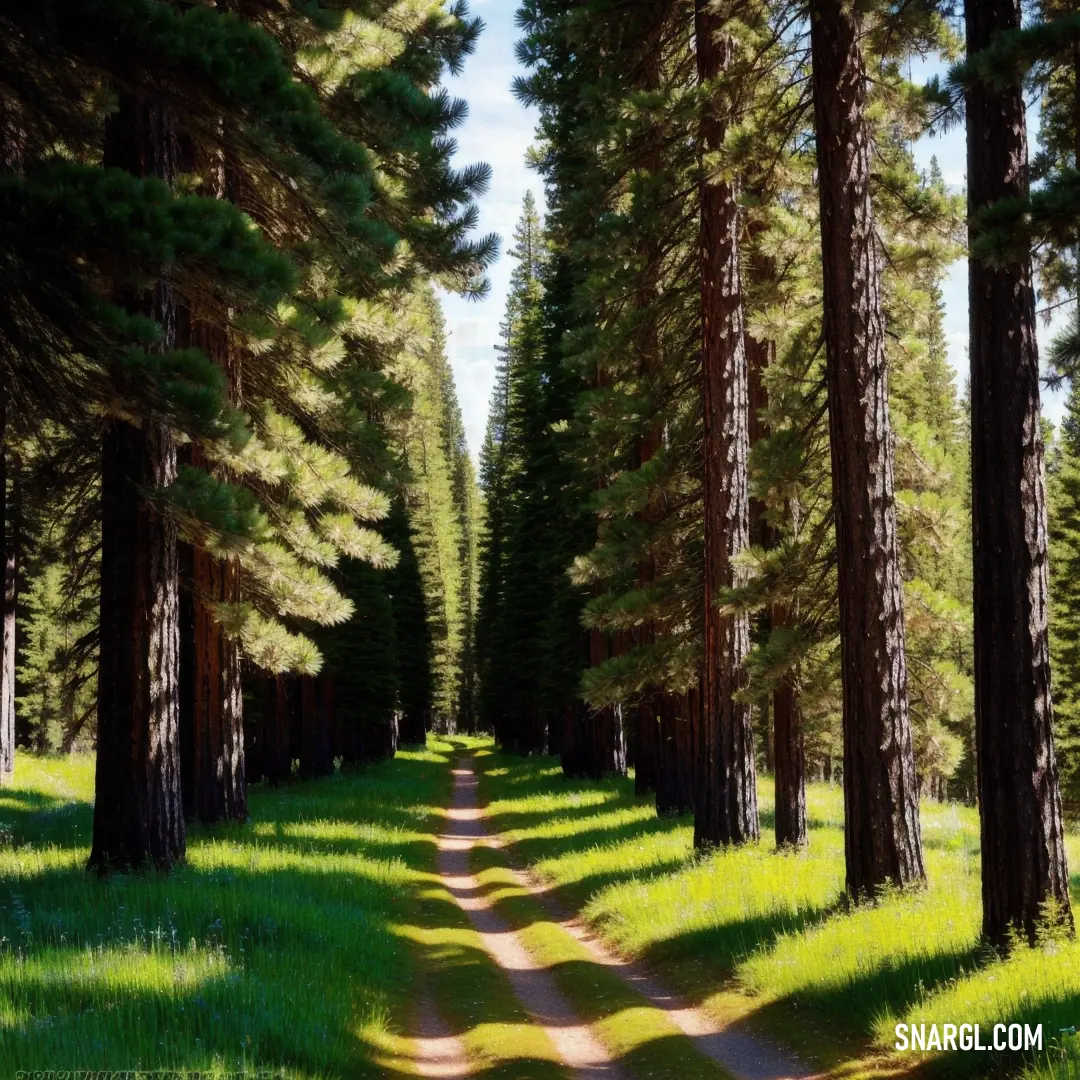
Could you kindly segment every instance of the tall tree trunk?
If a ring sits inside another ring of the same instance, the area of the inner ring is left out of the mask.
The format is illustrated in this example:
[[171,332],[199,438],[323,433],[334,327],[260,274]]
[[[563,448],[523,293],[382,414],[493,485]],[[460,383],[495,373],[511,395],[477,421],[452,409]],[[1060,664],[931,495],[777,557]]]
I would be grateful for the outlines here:
[[[648,689],[634,711],[634,727],[633,731],[634,745],[635,793],[640,796],[656,792],[659,800],[661,777],[661,717],[667,694]],[[642,630],[641,640],[645,640],[650,631]]]
[[[773,692],[773,710],[775,809],[775,840],[777,848],[805,846],[808,842],[807,809],[806,805],[804,737],[798,695],[793,676],[789,673]],[[785,627],[788,621],[787,608],[777,604],[773,611],[774,626]]]
[[885,882],[904,884],[925,879],[918,799],[908,708],[902,589],[898,553],[893,477],[893,442],[889,418],[880,258],[870,191],[872,138],[865,117],[866,77],[859,45],[860,20],[845,0],[814,0],[811,6],[811,38],[824,278],[824,319],[838,567],[843,701],[845,848],[848,892],[856,898],[875,893]]
[[[181,787],[178,707],[179,615],[176,528],[149,503],[148,493],[170,486],[177,474],[176,442],[169,428],[151,419],[137,427],[121,419],[108,419],[103,442],[101,588],[96,789],[91,866],[101,869],[137,867],[150,864],[166,870],[185,856],[185,834]],[[106,130],[104,162],[140,176],[157,176],[169,182],[178,176],[178,142],[175,116],[166,106],[124,95]],[[176,341],[179,306],[171,284],[158,283],[144,309],[163,327],[162,349],[172,348]]]
[[[749,544],[747,468],[748,446],[748,398],[738,240],[739,220],[736,189],[726,181],[705,176],[701,186],[701,236],[702,392],[704,420],[705,606],[704,627],[703,696],[697,751],[700,772],[695,792],[695,847],[755,841],[759,835],[753,734],[750,707],[735,698],[746,682],[744,663],[749,647],[749,620],[747,614],[723,612],[716,603],[720,592],[739,583],[742,577],[734,562]],[[696,41],[699,82],[711,85],[727,68],[733,43],[722,32],[724,16],[705,0],[696,0]],[[701,121],[701,145],[705,154],[721,149],[727,124],[718,108],[708,108]]]
[[[191,731],[182,731],[182,742],[192,747],[190,775],[184,775],[185,811],[207,824],[222,820],[243,821],[248,817],[240,659],[237,643],[225,635],[213,611],[216,604],[234,604],[240,600],[240,570],[234,560],[222,561],[196,548],[183,552],[189,576],[190,603],[186,603],[181,633],[193,639],[182,645],[182,659],[191,661],[190,670],[182,671],[182,694],[181,721],[191,725]],[[191,322],[190,345],[202,350],[225,374],[232,403],[241,400],[241,356],[230,345],[228,331],[217,321],[206,321],[197,313]],[[214,150],[200,166],[210,192],[220,200],[231,196],[237,169],[228,165],[224,151]],[[210,466],[200,448],[192,447],[189,464],[205,470]],[[229,6],[219,0],[219,11]]]
[[244,820],[247,816],[247,801],[239,650],[235,642],[224,634],[213,613],[212,604],[236,602],[239,590],[239,569],[233,561],[223,562],[198,549],[192,551],[191,568],[192,613],[190,654],[192,667],[187,683],[191,694],[190,708],[184,711],[191,717],[191,777],[185,777],[186,809],[203,823]]
[[699,693],[695,689],[688,694],[678,695],[666,694],[662,696],[658,725],[660,745],[656,801],[657,813],[661,816],[686,814],[694,811],[694,763],[691,736],[695,713],[699,705]]
[[334,772],[334,764],[330,746],[328,719],[320,704],[315,677],[308,675],[300,675],[301,743],[299,762],[301,776],[308,779],[329,776]]
[[[804,740],[798,694],[794,673],[788,673],[771,694],[771,731],[767,724],[764,731],[767,747],[771,746],[771,766],[774,778],[775,801],[774,824],[776,847],[802,847],[808,843],[806,804]],[[746,337],[750,391],[750,447],[770,434],[763,415],[768,407],[768,393],[763,376],[775,359],[775,342],[756,338],[748,333]],[[751,499],[751,541],[768,551],[776,542],[776,533],[767,520],[764,506]],[[775,604],[765,619],[764,633],[788,627],[791,615],[785,604]],[[774,280],[776,271],[772,260],[757,254],[751,263],[757,282]]]
[[2,622],[0,633],[0,785],[13,780],[15,761],[15,689],[16,604],[17,566],[14,515],[9,511],[8,490],[6,433],[7,401],[6,388],[0,385],[0,571],[2,578],[0,585],[0,615]]
[[563,724],[562,746],[560,755],[562,771],[567,778],[578,778],[584,776],[584,753],[583,748],[585,717],[585,706],[583,701],[575,700],[564,705],[562,718]]
[[[184,801],[186,813],[208,824],[222,820],[243,821],[247,816],[247,802],[241,662],[238,644],[224,633],[213,611],[216,604],[234,604],[240,600],[239,566],[232,560],[220,560],[200,549],[183,545],[181,555],[188,587],[181,603],[181,741],[184,751]],[[221,363],[233,386],[237,379],[230,363],[224,332],[212,326],[197,327],[192,342]],[[206,469],[207,461],[197,447],[190,452],[190,465]]]
[[[594,709],[583,705],[584,729],[579,775],[587,778],[598,779],[609,776],[625,776],[627,771],[627,747],[623,711],[621,704]],[[624,653],[627,640],[618,632],[611,641],[601,630],[594,629],[589,632],[589,666],[595,667],[611,656]]]
[[294,709],[291,699],[296,680],[280,673],[268,679],[267,705],[263,731],[262,766],[267,781],[272,785],[277,786],[290,780],[293,756],[292,749],[292,720]]
[[[1033,942],[1043,906],[1051,902],[1071,927],[1069,886],[1058,779],[1053,746],[1048,629],[1047,533],[1034,294],[1030,258],[998,269],[972,260],[969,272],[976,744],[981,825],[983,930],[990,942],[1005,945],[1011,928],[1022,929]],[[968,190],[969,218],[1001,198],[1024,198],[1030,189],[1024,100],[1020,83],[1001,91],[984,84],[967,90]],[[1021,26],[1021,0],[966,0],[968,54],[985,49],[995,33]]]
[[589,737],[588,763],[586,775],[593,780],[613,776],[625,776],[627,772],[627,747],[622,704],[617,703],[589,714],[586,727]]

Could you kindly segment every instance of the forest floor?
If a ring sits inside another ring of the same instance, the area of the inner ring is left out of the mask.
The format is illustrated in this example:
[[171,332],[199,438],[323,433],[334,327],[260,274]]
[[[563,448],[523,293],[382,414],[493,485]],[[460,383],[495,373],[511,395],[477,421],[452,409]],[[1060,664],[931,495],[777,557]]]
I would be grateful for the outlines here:
[[[805,854],[776,854],[767,840],[752,849],[694,857],[690,821],[656,818],[650,800],[634,798],[632,781],[578,782],[563,779],[556,760],[501,758],[484,739],[430,740],[427,748],[369,768],[278,789],[252,788],[248,824],[190,831],[188,864],[170,875],[122,875],[103,880],[87,874],[93,759],[18,759],[16,785],[0,789],[0,1080],[23,1070],[186,1068],[223,1076],[269,1070],[288,1080],[343,1080],[357,1077],[682,1078],[891,1077],[921,1073],[1080,1078],[1080,1040],[1060,1032],[1080,1021],[1080,946],[1051,940],[1001,961],[978,950],[978,828],[972,811],[951,805],[923,807],[931,887],[851,911],[842,902],[842,809],[838,790],[825,784],[810,787],[811,843]],[[889,1050],[894,1022],[1042,1022],[1051,1048],[1034,1058],[982,1054],[907,1056]],[[1069,837],[1075,899],[1080,888],[1080,835]],[[760,784],[763,830],[771,831],[770,783]]]
[[[703,1012],[679,1002],[638,966],[617,958],[604,948],[572,914],[560,911],[544,896],[546,890],[506,860],[502,838],[489,833],[478,800],[478,777],[469,756],[456,761],[453,799],[439,841],[438,865],[444,886],[466,913],[490,957],[505,972],[515,998],[551,1043],[558,1057],[575,1077],[736,1078],[740,1080],[793,1080],[810,1076],[812,1071],[766,1039],[743,1032],[730,1031]],[[417,1057],[422,1075],[469,1075],[469,1057],[459,1042],[455,1051],[443,1036],[432,1045],[420,1040]]]
[[[543,890],[547,906],[580,915],[582,926],[610,952],[633,961],[717,1026],[785,1045],[821,1077],[1004,1076],[1080,1078],[1080,1024],[1080,944],[1048,940],[1003,960],[979,947],[978,821],[974,810],[954,804],[924,804],[922,814],[929,883],[925,890],[890,895],[875,904],[851,909],[843,899],[843,809],[840,788],[830,784],[809,786],[810,845],[804,853],[778,853],[772,842],[772,792],[767,777],[758,786],[764,840],[759,845],[695,857],[690,818],[657,819],[650,798],[635,798],[632,781],[580,782],[565,780],[555,760],[502,757],[480,747],[473,759],[487,828],[499,835],[503,853]],[[1043,1054],[899,1053],[892,1049],[896,1023],[979,1023],[985,1040],[996,1022],[1044,1025]],[[1080,899],[1080,833],[1073,829],[1068,840],[1074,907]],[[734,1059],[731,1072],[747,1071]]]

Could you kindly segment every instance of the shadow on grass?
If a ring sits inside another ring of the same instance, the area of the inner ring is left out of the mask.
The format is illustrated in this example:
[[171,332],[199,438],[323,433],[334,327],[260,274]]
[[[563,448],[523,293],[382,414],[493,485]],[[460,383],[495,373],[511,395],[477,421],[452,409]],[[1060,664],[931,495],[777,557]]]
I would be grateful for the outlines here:
[[[252,787],[252,821],[275,826],[260,837],[248,825],[189,830],[190,863],[167,877],[154,873],[117,875],[101,880],[82,869],[91,829],[91,807],[31,791],[5,789],[0,796],[0,830],[16,840],[17,851],[0,851],[0,996],[9,1012],[0,1027],[0,1061],[11,1070],[71,1066],[102,1068],[285,1068],[297,1076],[381,1076],[361,1033],[384,1024],[388,1009],[401,1016],[416,981],[414,948],[397,930],[433,870],[434,840],[397,837],[403,831],[426,832],[422,808],[446,803],[450,785],[446,763],[400,759],[353,774],[281,789]],[[290,835],[292,826],[310,829],[312,837]],[[328,854],[355,861],[331,865]],[[334,835],[359,825],[358,836]]]
[[92,804],[31,790],[0,787],[0,853],[6,848],[17,848],[28,845],[45,846],[52,845],[62,849],[77,846],[79,841],[89,845],[89,831],[92,819]]
[[[908,1062],[873,1048],[873,1026],[883,1014],[917,1015],[920,1002],[930,1001],[956,981],[977,973],[990,957],[975,943],[930,956],[868,960],[865,969],[846,978],[843,985],[829,986],[828,972],[773,1001],[742,1000],[742,1022],[783,1041],[803,1043],[816,1060],[839,1069],[834,1075],[1017,1075],[1024,1063],[1022,1056],[952,1054],[929,1063]],[[496,828],[541,829],[554,820],[568,820],[577,828],[570,836],[525,836],[513,845],[526,866],[547,858],[568,861],[600,848],[639,841],[646,846],[671,829],[685,828],[689,819],[643,819],[605,828],[600,817],[619,809],[641,805],[625,783],[567,782],[527,761],[511,765],[497,756],[484,763],[508,774],[490,778],[487,794],[499,811],[489,819]],[[757,953],[770,951],[782,935],[798,935],[844,917],[848,907],[842,900],[790,913],[739,919],[677,934],[646,949],[637,957],[696,1005],[720,991],[739,990],[732,977],[740,962]],[[598,891],[631,877],[646,881],[679,872],[693,856],[637,871],[602,873],[580,878],[552,891],[560,905],[578,910]],[[1052,1001],[1024,1006],[1006,1019],[1011,1023],[1042,1023],[1051,1034],[1075,1024],[1080,1011],[1080,995],[1063,989]],[[569,791],[589,801],[599,791],[604,800],[568,807],[515,808],[514,800],[549,794],[560,797]],[[970,846],[955,830],[928,833],[927,846],[963,855]],[[500,915],[520,928],[528,925],[509,894],[496,901]],[[811,822],[814,845],[823,831],[842,835],[840,823],[820,816]],[[773,816],[768,810],[760,815],[763,833],[771,831]],[[1080,873],[1075,866],[1070,885],[1075,897],[1080,891]],[[566,978],[587,980],[588,970],[572,972],[567,965]],[[853,1055],[868,1055],[854,1062]],[[513,789],[504,786],[510,777]]]

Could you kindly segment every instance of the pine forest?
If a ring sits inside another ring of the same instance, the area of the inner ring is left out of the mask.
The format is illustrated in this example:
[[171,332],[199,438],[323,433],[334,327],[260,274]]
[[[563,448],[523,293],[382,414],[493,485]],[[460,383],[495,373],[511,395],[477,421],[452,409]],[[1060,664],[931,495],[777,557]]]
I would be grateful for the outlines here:
[[1080,215],[1080,11],[1075,0],[472,0],[304,0],[0,0],[0,1077],[323,1080],[430,1077],[782,1080],[937,1077],[1080,1080]]

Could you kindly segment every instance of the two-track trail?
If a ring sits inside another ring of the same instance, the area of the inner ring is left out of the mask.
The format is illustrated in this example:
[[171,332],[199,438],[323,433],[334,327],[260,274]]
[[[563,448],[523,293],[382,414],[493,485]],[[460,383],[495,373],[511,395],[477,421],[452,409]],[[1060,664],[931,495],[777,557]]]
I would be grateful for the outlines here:
[[[805,1080],[812,1075],[807,1068],[769,1042],[749,1034],[725,1029],[706,1013],[679,1002],[638,966],[615,957],[602,947],[577,918],[555,910],[539,884],[522,871],[509,871],[521,891],[543,908],[544,922],[569,938],[588,956],[588,963],[616,978],[624,999],[630,995],[633,1013],[653,1016],[667,1032],[664,1046],[671,1046],[670,1071],[655,1051],[648,1060],[632,1053],[621,1055],[605,1043],[605,1032],[610,1032],[599,1009],[576,1009],[560,987],[552,966],[541,961],[525,946],[524,935],[497,911],[492,888],[481,885],[472,866],[477,846],[502,848],[506,842],[488,831],[478,797],[478,778],[468,757],[456,762],[452,801],[438,839],[438,871],[443,885],[466,915],[489,957],[505,974],[515,997],[530,1021],[544,1031],[570,1075],[583,1078],[608,1077],[617,1080],[683,1080],[688,1054],[694,1063],[693,1075],[742,1080]],[[419,1009],[420,1030],[414,1042],[414,1069],[424,1077],[464,1077],[483,1073],[482,1064],[470,1062],[462,1041],[449,1034],[432,1003],[426,1000]],[[587,1010],[590,1021],[579,1015]]]

